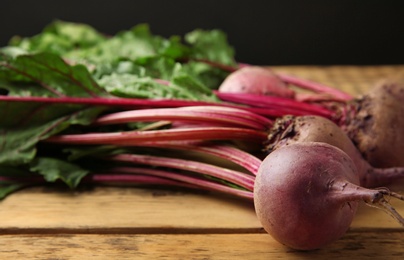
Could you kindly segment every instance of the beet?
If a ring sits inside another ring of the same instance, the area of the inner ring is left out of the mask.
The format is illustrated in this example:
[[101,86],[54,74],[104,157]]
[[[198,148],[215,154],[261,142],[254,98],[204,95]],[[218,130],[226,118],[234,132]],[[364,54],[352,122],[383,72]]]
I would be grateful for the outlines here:
[[341,125],[367,161],[373,166],[378,167],[404,167],[404,92],[404,80],[390,79],[386,79],[381,82],[365,95],[346,105],[350,111]]
[[278,118],[268,137],[266,150],[270,152],[284,146],[290,145],[295,143],[310,142],[321,142],[329,144],[339,148],[349,155],[352,159],[358,171],[361,186],[368,187],[374,187],[388,185],[394,183],[395,181],[404,179],[404,167],[380,168],[376,168],[372,166],[366,161],[347,135],[333,122],[325,118],[318,116],[301,116],[297,117],[291,116],[287,116]]
[[371,190],[359,186],[359,177],[357,169],[351,158],[340,149],[326,143],[314,142],[303,142],[280,147],[268,155],[263,161],[258,171],[254,187],[254,202],[257,215],[265,230],[274,238],[281,243],[292,248],[302,250],[310,250],[323,247],[344,235],[350,226],[357,209],[359,201],[364,201],[369,204],[380,206],[387,210],[403,225],[403,220],[393,208],[384,200],[384,195],[392,195],[384,190]]
[[229,75],[222,83],[219,88],[219,92],[234,93],[245,93],[252,94],[269,95],[288,98],[294,98],[294,91],[288,88],[286,84],[274,73],[270,70],[262,67],[256,66],[248,66],[237,70]]

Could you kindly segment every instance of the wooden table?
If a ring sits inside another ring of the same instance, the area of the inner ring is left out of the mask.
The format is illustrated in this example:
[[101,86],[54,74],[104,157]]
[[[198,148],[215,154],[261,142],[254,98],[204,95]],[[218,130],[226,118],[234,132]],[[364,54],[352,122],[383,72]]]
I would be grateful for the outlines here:
[[[8,197],[0,203],[0,259],[194,259],[328,259],[344,258],[359,259],[404,259],[404,230],[391,218],[382,211],[362,205],[349,231],[342,239],[323,249],[310,252],[298,252],[282,246],[265,233],[256,217],[251,203],[239,199],[212,193],[186,190],[157,188],[109,187],[84,188],[76,191],[53,187],[38,187],[22,190]],[[404,66],[353,67],[349,66],[310,67],[295,66],[291,67],[273,67],[277,71],[286,72],[342,88],[352,93],[363,93],[380,78],[399,72],[404,72]],[[404,215],[404,203],[393,203],[400,213]]]

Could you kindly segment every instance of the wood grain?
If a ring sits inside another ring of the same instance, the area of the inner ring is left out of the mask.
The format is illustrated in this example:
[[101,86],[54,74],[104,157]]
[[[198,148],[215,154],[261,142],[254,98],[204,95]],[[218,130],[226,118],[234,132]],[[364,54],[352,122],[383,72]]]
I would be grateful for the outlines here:
[[[82,233],[86,234],[97,233],[101,234],[122,233],[130,234],[147,233],[151,234],[160,233],[193,233],[197,234],[206,233],[241,233],[262,232],[261,225],[256,217],[252,203],[241,199],[208,192],[196,192],[189,190],[182,190],[130,187],[96,187],[90,190],[72,191],[64,189],[38,187],[21,191],[5,199],[0,205],[0,233],[4,234],[41,233]],[[366,229],[371,230],[396,229],[400,227],[394,219],[381,210],[362,204],[352,225],[352,229]],[[400,213],[404,215],[404,202],[391,200],[392,203]]]
[[307,252],[295,251],[281,245],[266,234],[180,234],[174,235],[168,234],[130,235],[113,234],[95,235],[21,235],[14,236],[6,235],[0,236],[0,259],[7,259],[15,258],[20,259],[75,259],[79,260],[86,259],[211,259],[310,259],[395,259],[404,259],[404,249],[403,245],[404,232],[349,232],[341,239],[331,245],[320,250]]
[[363,94],[378,82],[385,78],[400,75],[404,75],[404,65],[394,65],[390,66],[289,66],[271,67],[274,71],[291,74],[306,79],[322,83],[326,85],[340,89],[352,94]]
[[225,230],[238,229],[247,232],[259,230],[261,227],[255,215],[252,203],[236,198],[188,190],[156,189],[151,188],[145,189],[130,187],[96,187],[90,190],[72,191],[63,189],[38,187],[21,191],[10,196],[0,203],[0,229],[2,233],[12,232],[17,233],[31,233],[38,229],[42,232],[95,233],[127,232],[134,233],[144,232],[148,233],[165,232],[173,233],[184,232],[228,232]]

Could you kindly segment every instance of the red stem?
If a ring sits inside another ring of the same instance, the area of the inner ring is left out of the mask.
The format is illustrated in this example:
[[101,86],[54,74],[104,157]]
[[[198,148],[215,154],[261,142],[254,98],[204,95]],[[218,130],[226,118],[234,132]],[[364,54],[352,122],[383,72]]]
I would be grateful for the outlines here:
[[113,183],[126,184],[130,183],[131,184],[143,184],[164,185],[168,185],[185,187],[190,188],[196,188],[196,186],[185,183],[156,176],[141,175],[127,174],[121,174],[111,173],[107,174],[101,173],[93,173],[84,178],[82,182],[87,183],[107,183],[111,184]]
[[196,106],[217,106],[240,109],[252,112],[260,115],[272,117],[276,117],[285,115],[277,109],[259,108],[255,108],[227,103],[197,101],[174,99],[147,99],[125,98],[103,98],[99,97],[95,98],[71,97],[42,97],[32,96],[28,97],[12,96],[8,96],[0,95],[0,101],[11,102],[31,102],[48,103],[71,104],[93,105],[98,106],[102,106],[126,108],[165,108]]
[[231,126],[235,126],[251,128],[259,130],[267,130],[271,121],[265,118],[240,109],[228,109],[220,107],[199,106],[197,107],[173,108],[161,108],[149,109],[135,110],[113,113],[109,114],[97,119],[94,123],[97,124],[116,124],[143,121],[158,121],[162,120],[167,121],[180,121],[204,123],[207,122],[213,124],[218,123]]
[[154,108],[159,107],[174,107],[206,105],[216,105],[220,106],[221,104],[216,103],[212,102],[198,101],[185,100],[175,99],[149,99],[127,98],[109,97],[111,98],[99,97],[93,97],[89,98],[83,97],[50,97],[28,96],[8,96],[0,95],[0,101],[15,102],[30,102],[53,103],[75,104],[92,105],[104,106],[127,107],[135,108],[144,107],[150,107]]
[[46,142],[57,143],[80,144],[104,144],[129,145],[141,142],[156,141],[173,141],[196,140],[248,140],[252,142],[262,142],[266,140],[267,136],[267,132],[241,128],[219,127],[194,127],[196,128],[176,129],[153,130],[147,131],[132,131],[124,132],[102,133],[95,133],[77,134],[53,136],[43,141]]
[[[125,167],[115,167],[108,170],[112,172],[116,172],[113,174],[99,174],[93,175],[92,179],[97,181],[101,180],[107,182],[111,182],[125,180],[125,182],[132,182],[132,178],[137,175],[133,174],[144,174],[158,177],[164,180],[168,179],[171,180],[176,181],[177,185],[181,184],[185,186],[187,185],[191,188],[202,188],[208,190],[216,191],[237,196],[252,199],[254,194],[250,191],[243,190],[234,188],[210,181],[205,180],[168,171],[149,168]],[[126,174],[114,174],[116,173],[124,173]]]
[[175,149],[189,151],[194,151],[203,153],[203,154],[216,156],[234,163],[248,170],[251,174],[256,175],[262,161],[258,158],[249,153],[232,146],[224,144],[217,144],[208,142],[204,142],[170,141],[161,141],[159,142],[144,142],[136,144],[140,147],[147,147],[160,148]]
[[182,159],[163,157],[148,155],[124,154],[120,154],[109,156],[104,158],[108,160],[115,161],[126,162],[136,164],[140,164],[152,166],[162,167],[166,167],[179,170],[191,171],[196,173],[208,175],[223,180],[230,182],[252,191],[253,189],[255,177],[241,172],[212,165],[205,163]]
[[[143,168],[115,167],[117,168],[109,169],[115,173],[91,173],[82,179],[81,183],[97,183],[120,184],[122,185],[127,184],[137,184],[160,185],[164,185],[173,186],[196,189],[201,189],[220,192],[252,200],[254,194],[250,191],[242,190],[234,188],[217,183],[178,174],[166,171],[153,169]],[[0,181],[11,182],[26,185],[38,185],[48,183],[42,176],[28,177],[6,177],[0,176]]]
[[283,82],[294,85],[298,87],[316,92],[321,93],[325,93],[329,94],[339,101],[348,101],[352,99],[353,97],[347,93],[338,89],[334,88],[315,82],[304,79],[289,75],[281,73],[278,73],[278,75]]
[[318,106],[298,101],[291,99],[272,96],[267,96],[254,94],[236,93],[230,93],[216,92],[216,94],[221,100],[227,101],[245,104],[253,106],[263,107],[268,108],[273,108],[281,110],[283,109],[285,110],[285,114],[302,115],[312,114],[319,115],[329,118],[333,117],[335,113],[323,107]]

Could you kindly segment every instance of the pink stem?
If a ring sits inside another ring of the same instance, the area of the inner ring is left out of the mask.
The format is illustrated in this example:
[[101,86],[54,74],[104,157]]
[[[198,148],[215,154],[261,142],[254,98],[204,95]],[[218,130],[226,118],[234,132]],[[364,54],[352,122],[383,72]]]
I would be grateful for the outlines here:
[[212,165],[205,163],[188,160],[173,158],[153,156],[151,155],[122,154],[121,154],[109,156],[103,158],[113,161],[127,162],[137,164],[150,165],[148,166],[166,167],[180,170],[184,170],[198,173],[207,175],[231,182],[252,191],[253,189],[255,177],[241,172]]
[[214,155],[233,162],[243,167],[253,174],[253,175],[257,175],[258,169],[260,166],[262,161],[249,153],[243,151],[234,147],[222,145],[213,145],[211,146],[194,146],[190,147],[196,151],[199,151]]
[[228,106],[224,105],[226,106],[197,106],[181,107],[181,109],[187,110],[198,111],[202,111],[206,112],[208,111],[214,113],[218,113],[227,115],[231,115],[255,121],[260,123],[264,126],[267,127],[273,123],[273,121],[265,117],[253,112],[246,110],[245,107],[237,106]]
[[89,98],[83,97],[68,97],[64,96],[60,97],[50,97],[28,96],[8,96],[0,95],[0,101],[15,102],[29,102],[52,103],[73,104],[92,105],[105,106],[128,107],[135,108],[150,107],[154,108],[161,107],[177,107],[188,106],[211,105],[222,105],[217,103],[212,102],[198,101],[185,100],[177,99],[149,99],[127,98],[121,98],[113,97],[109,98],[103,97],[93,97]]
[[33,102],[55,104],[74,104],[89,105],[128,108],[161,108],[165,107],[169,108],[176,107],[199,106],[218,106],[232,108],[236,108],[252,112],[264,116],[275,117],[283,115],[277,109],[259,108],[254,108],[238,105],[226,103],[219,103],[200,101],[195,101],[175,99],[146,99],[124,98],[103,98],[99,97],[95,98],[71,97],[41,97],[33,96],[29,97],[9,96],[0,95],[0,101],[11,102]]
[[140,142],[155,141],[207,140],[248,140],[252,142],[262,142],[266,140],[267,136],[267,132],[241,128],[219,127],[194,127],[196,128],[178,129],[167,129],[161,130],[139,131],[118,132],[108,133],[96,133],[76,134],[52,136],[44,141],[54,143],[83,144],[107,144],[128,145],[135,144]]
[[[201,122],[218,123],[233,126],[237,126],[251,128],[259,130],[263,130],[268,129],[270,120],[262,117],[256,119],[258,115],[239,109],[231,109],[228,112],[226,108],[204,106],[202,107],[169,108],[160,108],[135,110],[113,113],[109,114],[97,119],[94,123],[97,124],[114,124],[143,121],[158,121],[162,120],[167,121],[174,121]],[[250,115],[244,116],[247,112]],[[264,122],[269,124],[265,125],[264,126]]]
[[225,101],[236,102],[253,106],[284,109],[289,109],[289,113],[295,115],[314,114],[324,116],[330,118],[334,116],[334,112],[322,107],[297,101],[296,100],[278,97],[253,94],[237,93],[230,93],[216,92],[216,95],[221,99]]
[[94,173],[84,178],[82,182],[86,183],[106,183],[113,184],[111,183],[128,184],[128,183],[135,184],[143,184],[164,185],[177,186],[197,189],[196,185],[189,184],[174,180],[171,180],[164,178],[156,176],[141,175],[127,174],[121,174],[111,173],[107,174],[101,173]]
[[343,91],[324,85],[319,83],[303,79],[293,76],[281,73],[278,73],[278,75],[281,79],[283,81],[286,83],[294,85],[298,87],[316,92],[329,94],[335,98],[340,101],[347,101],[352,99],[353,97],[347,93]]
[[224,144],[218,144],[206,142],[202,142],[172,141],[162,141],[158,142],[148,142],[138,143],[137,146],[160,148],[175,149],[200,152],[208,155],[212,155],[232,162],[248,170],[251,174],[256,175],[262,161],[258,158],[249,153],[232,146]]
[[161,178],[177,181],[175,182],[184,185],[188,184],[192,188],[202,188],[208,190],[216,191],[250,199],[252,199],[253,195],[251,191],[248,191],[234,188],[210,181],[205,180],[172,172],[161,170],[149,168],[122,167],[116,167],[108,170],[110,171],[120,173],[125,173],[129,175],[125,175],[119,174],[120,175],[110,174],[106,175],[102,174],[93,175],[97,180],[102,179],[103,181],[110,182],[117,178],[119,182],[119,180],[124,178],[131,183],[131,177],[137,176],[132,174],[145,174]]
[[[93,173],[88,175],[82,179],[81,183],[92,183],[125,184],[140,184],[173,186],[196,189],[203,189],[212,191],[216,191],[252,200],[253,199],[253,195],[251,191],[242,190],[212,182],[192,177],[184,176],[166,171],[144,168],[115,167],[109,170],[115,173]],[[47,183],[43,177],[39,176],[37,177],[13,177],[0,177],[0,181],[12,182],[16,182],[23,185],[34,185],[45,184]]]

